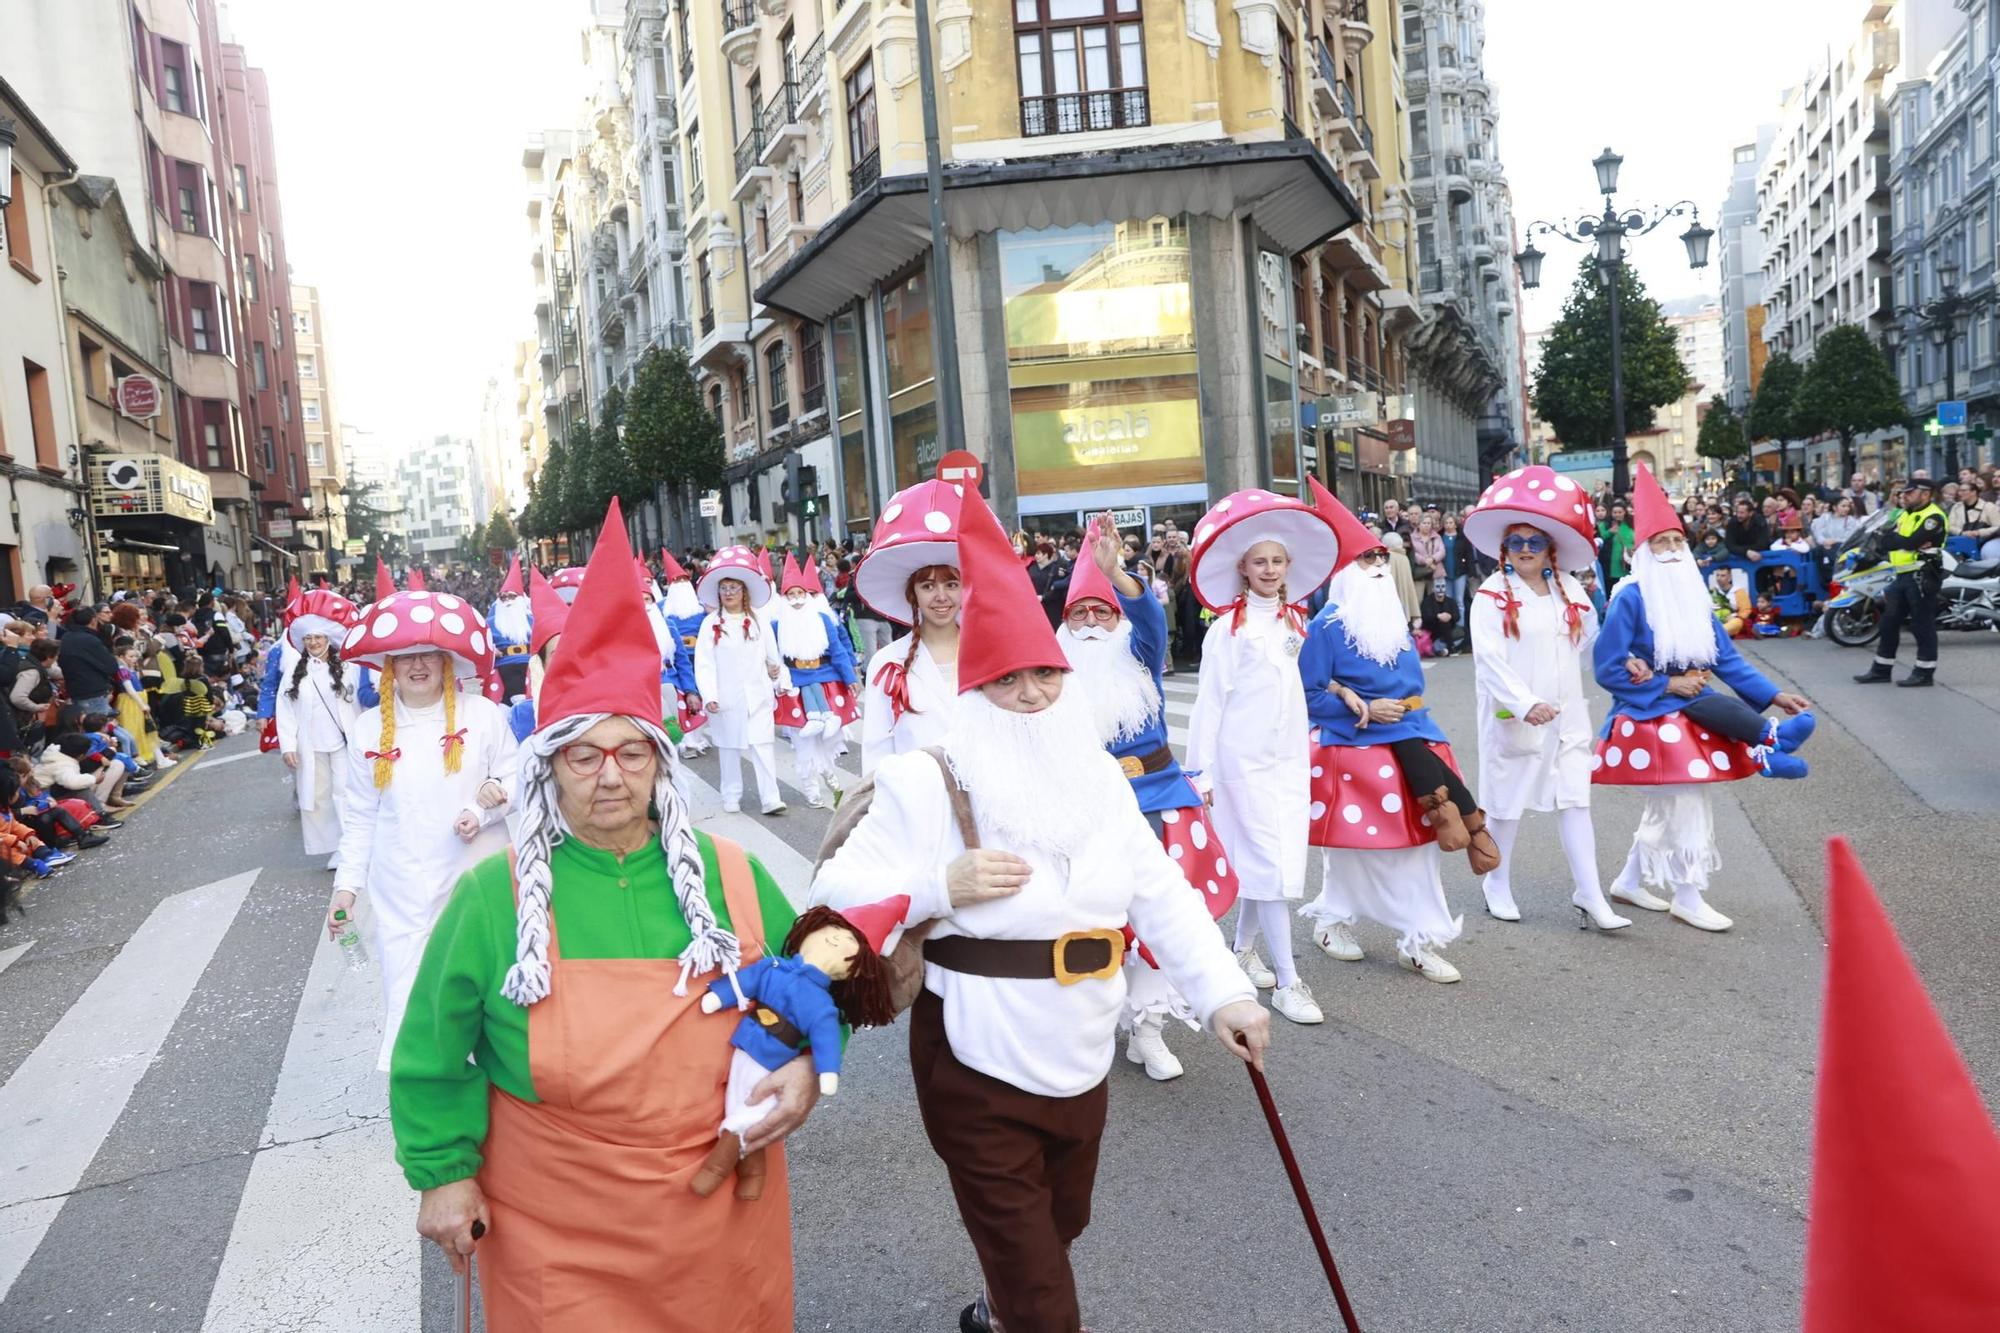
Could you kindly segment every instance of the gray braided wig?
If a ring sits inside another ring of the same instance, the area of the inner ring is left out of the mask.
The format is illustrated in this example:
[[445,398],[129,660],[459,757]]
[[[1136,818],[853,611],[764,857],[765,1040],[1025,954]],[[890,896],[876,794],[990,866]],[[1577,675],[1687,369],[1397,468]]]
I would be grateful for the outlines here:
[[[551,855],[555,846],[572,833],[558,806],[553,765],[557,753],[613,714],[599,713],[566,718],[531,734],[524,743],[518,778],[519,817],[515,842],[515,871],[518,888],[516,960],[502,984],[503,997],[525,1008],[546,997],[550,989]],[[717,969],[733,974],[740,965],[741,947],[735,935],[719,926],[708,898],[704,866],[688,812],[672,782],[677,759],[673,744],[657,723],[628,717],[653,744],[659,756],[653,798],[660,817],[660,842],[667,858],[672,886],[693,938],[679,958],[681,967],[674,993],[685,995],[688,978]]]

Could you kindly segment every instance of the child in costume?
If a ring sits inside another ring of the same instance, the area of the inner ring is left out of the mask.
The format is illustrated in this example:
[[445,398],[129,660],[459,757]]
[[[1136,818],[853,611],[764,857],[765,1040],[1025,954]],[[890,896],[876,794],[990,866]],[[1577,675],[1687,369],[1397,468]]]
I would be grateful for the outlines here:
[[795,772],[810,805],[821,809],[838,802],[841,791],[834,757],[843,727],[859,718],[858,678],[850,645],[830,614],[815,607],[820,583],[810,564],[804,570],[788,552],[785,562],[781,605],[770,618],[771,627],[794,690],[778,702],[774,723],[793,732]]

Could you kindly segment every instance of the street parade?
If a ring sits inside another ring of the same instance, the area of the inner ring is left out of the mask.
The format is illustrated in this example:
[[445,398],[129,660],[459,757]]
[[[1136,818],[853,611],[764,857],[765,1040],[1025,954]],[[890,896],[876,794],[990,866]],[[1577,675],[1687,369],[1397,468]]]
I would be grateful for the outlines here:
[[[936,0],[501,0],[475,33],[444,5],[306,13],[273,0],[0,0],[0,473],[0,1008],[0,1329],[127,1333],[1680,1333],[2000,1333],[2000,899],[2000,440],[2000,0],[1799,0],[1600,16],[1582,28],[1501,0],[1021,0],[1009,7]],[[1698,95],[1642,112],[1629,98],[1699,61]],[[389,242],[418,213],[439,222],[421,247]]]

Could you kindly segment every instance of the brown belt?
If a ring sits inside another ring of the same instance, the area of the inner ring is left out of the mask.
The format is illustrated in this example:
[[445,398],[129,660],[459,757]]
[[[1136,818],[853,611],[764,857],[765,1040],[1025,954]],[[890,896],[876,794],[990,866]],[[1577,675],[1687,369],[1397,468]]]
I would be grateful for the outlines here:
[[1162,771],[1174,764],[1174,757],[1170,748],[1164,745],[1145,755],[1120,756],[1118,760],[1123,774],[1129,779],[1136,779],[1145,775]]
[[923,948],[925,961],[967,975],[1009,979],[1053,979],[1066,986],[1087,979],[1109,979],[1117,974],[1126,948],[1123,932],[1111,928],[1070,932],[1054,940],[989,939],[959,936],[926,939]]
[[816,669],[824,665],[826,659],[822,656],[808,659],[786,659],[789,667],[804,670]]
[[802,1048],[806,1040],[803,1033],[794,1025],[776,1012],[762,1005],[758,1005],[753,1012],[758,1022],[779,1042],[794,1049]]

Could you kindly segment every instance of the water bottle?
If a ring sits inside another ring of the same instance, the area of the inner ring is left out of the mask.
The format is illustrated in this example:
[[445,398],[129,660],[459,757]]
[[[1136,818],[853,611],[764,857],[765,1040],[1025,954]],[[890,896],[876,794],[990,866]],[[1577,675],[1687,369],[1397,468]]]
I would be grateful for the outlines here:
[[345,910],[335,910],[334,921],[344,928],[336,940],[343,953],[345,963],[350,969],[363,970],[368,966],[368,954],[358,929]]

